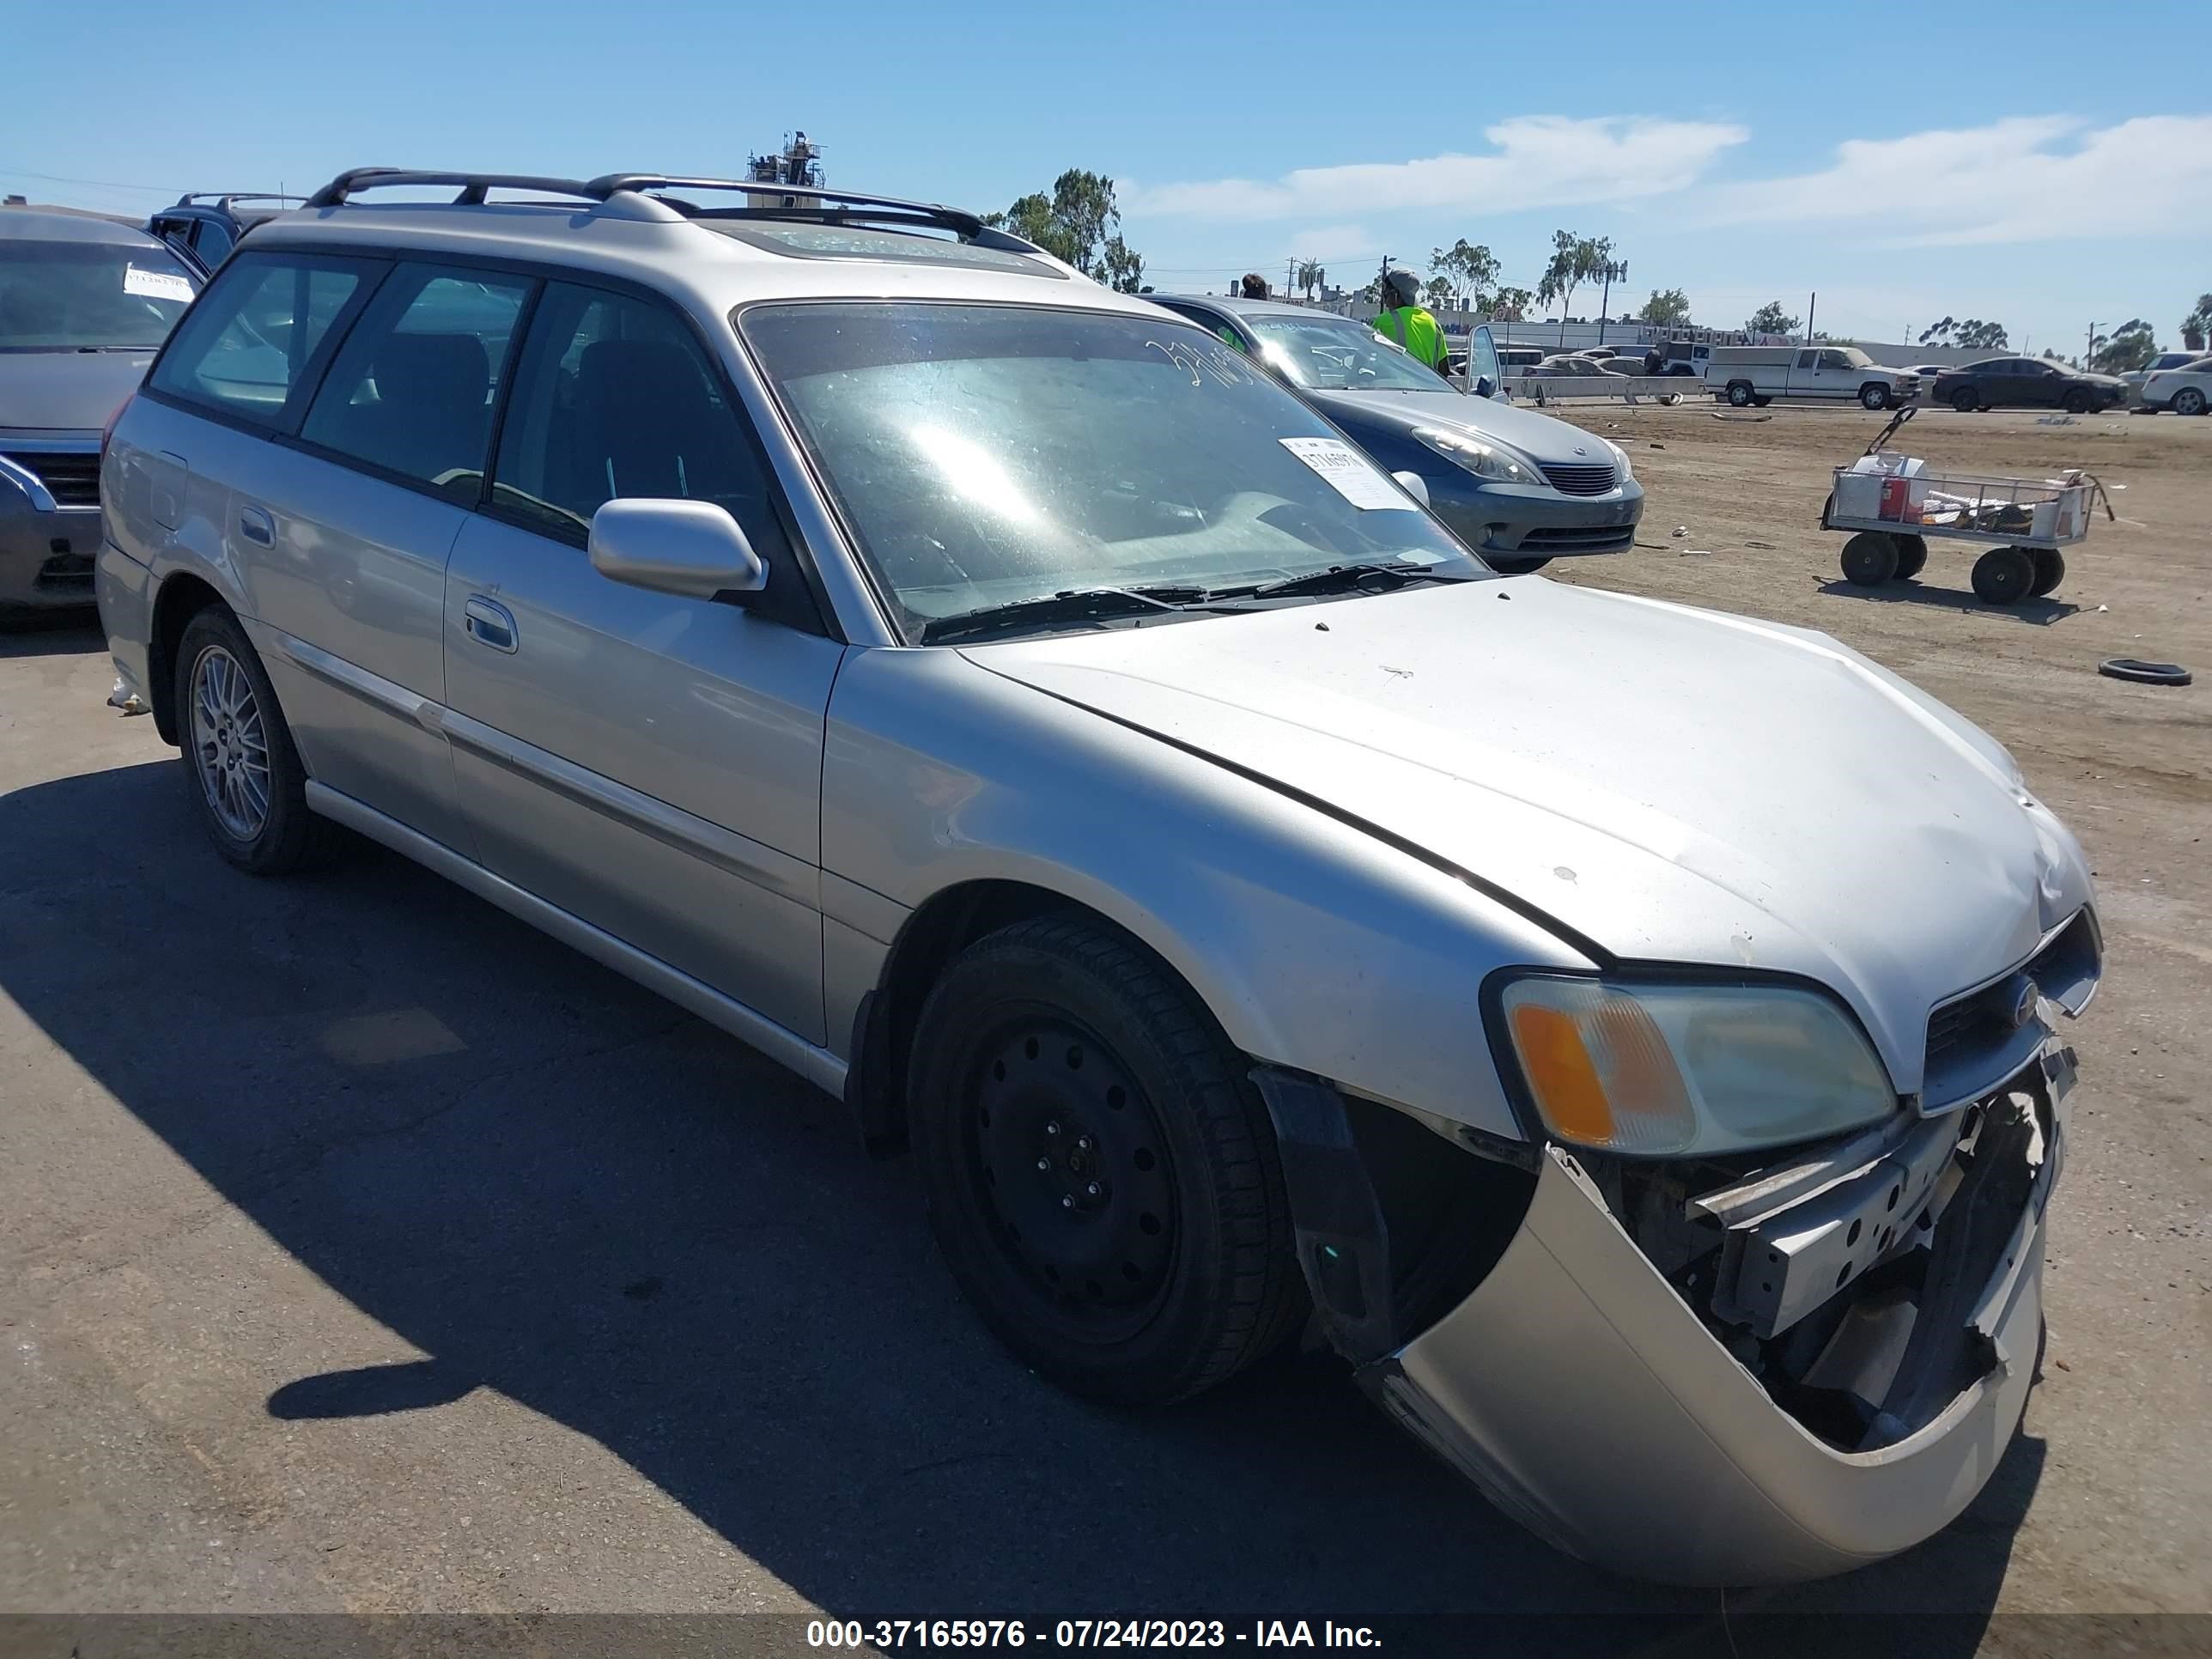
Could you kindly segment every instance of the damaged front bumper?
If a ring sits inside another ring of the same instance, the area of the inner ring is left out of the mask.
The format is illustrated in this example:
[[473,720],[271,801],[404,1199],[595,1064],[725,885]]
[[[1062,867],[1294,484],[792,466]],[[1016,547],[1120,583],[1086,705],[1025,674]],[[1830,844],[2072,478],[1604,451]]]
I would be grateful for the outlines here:
[[1996,1470],[2021,1419],[2040,1351],[2044,1215],[2063,1156],[2074,1055],[2053,1039],[1997,1091],[1967,1109],[1905,1126],[1861,1158],[1850,1146],[1673,1210],[1700,1242],[1675,1249],[1651,1233],[1652,1198],[1554,1146],[1539,1152],[1525,1215],[1470,1292],[1408,1338],[1390,1328],[1389,1231],[1364,1180],[1344,1185],[1352,1145],[1315,1145],[1319,1105],[1279,1086],[1264,1089],[1279,1119],[1302,1251],[1323,1326],[1387,1409],[1510,1515],[1566,1552],[1636,1577],[1704,1585],[1785,1582],[1833,1574],[1881,1559],[1926,1539],[1964,1510]]

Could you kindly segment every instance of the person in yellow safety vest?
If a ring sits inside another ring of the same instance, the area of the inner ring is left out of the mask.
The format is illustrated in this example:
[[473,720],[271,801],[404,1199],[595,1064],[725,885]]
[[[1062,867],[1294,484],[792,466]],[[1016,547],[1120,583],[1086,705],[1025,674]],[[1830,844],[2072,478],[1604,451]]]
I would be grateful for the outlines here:
[[1433,314],[1418,303],[1419,284],[1414,274],[1407,269],[1390,270],[1383,279],[1385,309],[1373,320],[1373,330],[1448,380],[1450,371],[1444,331]]

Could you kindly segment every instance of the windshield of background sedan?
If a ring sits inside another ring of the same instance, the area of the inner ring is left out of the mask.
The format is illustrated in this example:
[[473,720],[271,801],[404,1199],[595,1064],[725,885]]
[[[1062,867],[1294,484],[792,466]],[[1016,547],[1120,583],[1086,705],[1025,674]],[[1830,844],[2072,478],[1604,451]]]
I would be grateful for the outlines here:
[[1349,564],[1397,564],[1448,577],[1478,576],[1486,570],[1369,460],[1297,399],[1206,331],[1169,319],[1003,306],[840,303],[763,307],[742,313],[740,323],[882,586],[902,606],[910,632],[934,619],[1073,590],[1170,584],[1206,589],[1296,578]]
[[1258,337],[1264,358],[1299,386],[1319,391],[1409,390],[1431,392],[1456,390],[1447,380],[1380,337],[1364,325],[1346,321],[1322,321],[1267,314],[1243,319]]
[[194,283],[184,267],[156,246],[0,240],[0,351],[151,349],[163,342],[193,297]]

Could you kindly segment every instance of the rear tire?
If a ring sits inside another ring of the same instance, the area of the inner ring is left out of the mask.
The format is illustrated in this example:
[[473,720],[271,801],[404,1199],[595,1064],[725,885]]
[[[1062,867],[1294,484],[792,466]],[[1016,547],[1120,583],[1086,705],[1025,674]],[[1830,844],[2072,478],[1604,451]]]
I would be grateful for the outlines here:
[[1754,395],[1752,400],[1753,406],[1759,408],[1765,408],[1771,404],[1773,398],[1771,395]]
[[1486,556],[1486,561],[1496,570],[1502,574],[1528,574],[1541,568],[1552,562],[1551,556],[1523,558],[1511,558]]
[[2173,397],[2171,406],[2177,414],[2187,416],[2203,416],[2208,410],[2208,402],[2205,393],[2196,387],[2185,387]]
[[1879,411],[1889,407],[1893,399],[1888,388],[1877,383],[1869,383],[1862,387],[1859,393],[1859,402],[1869,410]]
[[987,1326],[1021,1359],[1076,1394],[1123,1404],[1164,1404],[1204,1391],[1262,1358],[1296,1329],[1308,1311],[1272,1124],[1240,1056],[1194,994],[1158,959],[1107,926],[1063,915],[1017,923],[970,945],[947,968],[921,1013],[909,1086],[910,1130],[934,1233],[951,1273]]
[[218,854],[238,869],[263,877],[286,874],[319,860],[331,847],[335,828],[309,810],[303,793],[307,776],[264,669],[234,615],[214,604],[195,614],[185,628],[177,650],[174,689],[177,727],[188,793]]
[[2075,389],[2068,392],[2063,401],[2063,407],[2067,412],[2079,416],[2092,413],[2095,407],[2095,398],[2085,390]]
[[1899,548],[1894,539],[1886,533],[1860,531],[1847,541],[1841,554],[1841,568],[1846,580],[1856,586],[1877,586],[1893,579],[1899,566]]
[[1733,406],[1740,408],[1750,406],[1753,400],[1753,392],[1749,383],[1742,381],[1732,381],[1726,386],[1725,394],[1728,402]]
[[1899,550],[1899,560],[1893,580],[1904,580],[1917,577],[1924,568],[1929,556],[1928,545],[1924,538],[1917,535],[1899,535],[1893,538]]
[[2065,565],[2062,552],[2053,549],[2035,549],[2030,553],[2034,573],[2030,592],[2032,597],[2043,597],[2055,590],[2063,580],[2065,574]]
[[1971,387],[1960,387],[1951,395],[1950,401],[1952,407],[1960,413],[1974,412],[1980,405],[1980,399],[1976,391]]
[[1987,603],[2005,607],[2014,605],[2032,592],[2036,578],[2035,564],[2030,550],[2014,547],[1995,548],[1981,556],[1973,567],[1971,580],[1975,592]]

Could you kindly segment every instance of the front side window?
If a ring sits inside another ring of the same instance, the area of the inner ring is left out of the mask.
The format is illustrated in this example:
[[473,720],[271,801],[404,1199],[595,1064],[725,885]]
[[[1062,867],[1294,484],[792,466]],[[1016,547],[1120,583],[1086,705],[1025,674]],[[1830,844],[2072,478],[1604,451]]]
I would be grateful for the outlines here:
[[1472,381],[1488,380],[1494,389],[1502,380],[1502,370],[1498,354],[1487,327],[1478,327],[1470,337],[1467,371]]
[[301,428],[301,439],[473,502],[479,494],[491,434],[494,399],[512,348],[520,313],[533,285],[529,279],[402,264],[385,283],[342,347]]
[[382,267],[373,262],[303,255],[242,254],[225,265],[149,374],[152,388],[260,425],[284,426],[293,393],[309,381],[308,371],[337,319],[366,292]]
[[1346,320],[1322,320],[1278,315],[1249,317],[1248,323],[1258,340],[1261,356],[1296,384],[1314,390],[1415,390],[1434,392],[1449,384],[1365,326]]
[[1167,319],[1007,306],[840,302],[759,307],[741,313],[741,326],[883,591],[894,599],[911,634],[937,620],[1069,590],[1158,583],[1216,587],[1299,577],[1352,564],[1395,563],[1471,577],[1485,568],[1303,402],[1202,330]]
[[148,349],[162,344],[193,298],[198,283],[167,250],[149,240],[142,244],[0,240],[0,352]]

